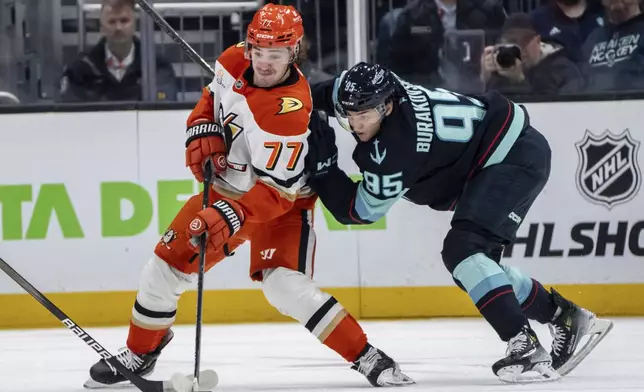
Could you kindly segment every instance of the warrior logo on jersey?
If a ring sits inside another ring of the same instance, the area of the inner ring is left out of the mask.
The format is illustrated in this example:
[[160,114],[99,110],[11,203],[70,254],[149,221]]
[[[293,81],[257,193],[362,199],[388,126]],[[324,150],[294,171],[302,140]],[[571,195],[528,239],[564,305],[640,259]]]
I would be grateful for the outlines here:
[[641,174],[637,159],[640,143],[632,138],[627,128],[621,135],[614,135],[607,130],[601,135],[594,135],[587,130],[583,140],[575,144],[579,156],[579,160],[576,177],[576,182],[578,189],[583,196],[592,203],[604,205],[609,209],[619,204],[628,202],[635,197],[639,190],[641,183]]
[[303,103],[298,99],[291,97],[282,97],[279,104],[281,109],[276,113],[277,115],[284,114],[292,112],[299,110],[303,107]]
[[168,229],[164,234],[161,239],[160,242],[166,249],[170,250],[171,248],[169,244],[174,240],[178,237],[177,236],[176,232],[172,229]]

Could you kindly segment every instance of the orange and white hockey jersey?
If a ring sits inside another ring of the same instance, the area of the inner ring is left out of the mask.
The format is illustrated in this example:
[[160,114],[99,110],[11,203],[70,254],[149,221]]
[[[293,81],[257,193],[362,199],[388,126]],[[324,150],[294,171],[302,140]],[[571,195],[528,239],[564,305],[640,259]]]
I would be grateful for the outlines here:
[[312,99],[308,83],[297,67],[283,83],[271,89],[253,87],[252,81],[252,68],[249,60],[244,57],[244,42],[229,48],[221,54],[215,65],[215,78],[204,90],[202,97],[191,113],[187,123],[188,127],[204,121],[214,121],[230,129],[227,139],[228,151],[228,169],[217,176],[213,183],[215,190],[224,196],[237,200],[245,210],[246,221],[262,223],[282,215],[297,205],[303,208],[312,208],[314,203],[313,193],[306,184],[307,178],[304,172],[304,158],[308,151],[307,138],[309,134],[308,125],[312,108]]

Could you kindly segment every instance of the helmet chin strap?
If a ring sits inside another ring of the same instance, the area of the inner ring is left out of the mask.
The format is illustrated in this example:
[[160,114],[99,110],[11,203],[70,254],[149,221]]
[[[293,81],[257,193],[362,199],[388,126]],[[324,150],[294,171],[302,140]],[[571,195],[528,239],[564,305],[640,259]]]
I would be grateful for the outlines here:
[[286,70],[283,75],[279,80],[277,83],[277,85],[281,84],[283,82],[287,79],[290,74],[291,70],[291,63],[289,63],[289,64],[286,69]]
[[275,86],[279,85],[280,84],[286,80],[290,74],[290,71],[291,65],[290,63],[286,70],[282,76],[275,84]]
[[298,57],[300,48],[301,40],[301,38],[293,48],[292,47],[291,59],[288,64],[288,65],[284,74],[277,84],[280,84],[287,79],[290,74],[291,70],[291,66],[295,63]]

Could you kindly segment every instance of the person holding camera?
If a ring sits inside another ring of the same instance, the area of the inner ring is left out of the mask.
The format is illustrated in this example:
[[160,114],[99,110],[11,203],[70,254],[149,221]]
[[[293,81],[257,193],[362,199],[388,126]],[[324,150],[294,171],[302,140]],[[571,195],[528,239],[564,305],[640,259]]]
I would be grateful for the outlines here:
[[[379,28],[376,56],[377,62],[388,67],[397,74],[411,82],[426,86],[443,85],[447,82],[444,78],[442,52],[446,32],[468,30],[483,30],[490,42],[494,42],[506,18],[506,13],[500,0],[408,0],[404,7],[394,9],[382,18]],[[474,71],[475,78],[478,71]]]
[[503,27],[501,38],[501,43],[485,48],[481,61],[481,79],[486,85],[486,90],[496,90],[506,94],[547,94],[572,93],[581,91],[584,86],[584,80],[581,73],[577,67],[566,55],[561,45],[554,41],[542,41],[533,24],[529,15],[524,13],[517,13],[509,16]]

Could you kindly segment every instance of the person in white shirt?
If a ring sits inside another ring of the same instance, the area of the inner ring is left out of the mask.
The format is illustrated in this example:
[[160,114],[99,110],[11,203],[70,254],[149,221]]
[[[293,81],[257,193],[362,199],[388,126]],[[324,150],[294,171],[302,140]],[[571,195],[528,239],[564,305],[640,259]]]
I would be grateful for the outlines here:
[[[141,43],[135,35],[136,18],[133,0],[103,0],[100,17],[100,30],[103,36],[96,45],[87,52],[81,54],[64,70],[60,85],[60,100],[68,102],[115,101],[142,101],[142,83]],[[176,77],[171,64],[162,57],[157,55],[156,60],[156,95],[154,99],[158,101],[173,101],[177,99],[177,86]]]

